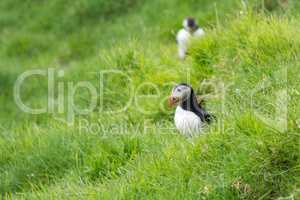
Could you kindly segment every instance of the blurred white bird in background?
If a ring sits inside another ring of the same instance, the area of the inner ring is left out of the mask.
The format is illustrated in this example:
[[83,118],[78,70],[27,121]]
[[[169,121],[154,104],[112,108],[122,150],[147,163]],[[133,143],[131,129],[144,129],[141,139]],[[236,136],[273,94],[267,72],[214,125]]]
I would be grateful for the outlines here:
[[190,17],[187,18],[183,20],[183,29],[179,30],[176,36],[176,38],[178,46],[178,52],[179,58],[183,60],[185,58],[187,51],[189,43],[192,37],[199,38],[203,36],[204,36],[205,33],[203,29],[198,26],[196,21],[194,18]]

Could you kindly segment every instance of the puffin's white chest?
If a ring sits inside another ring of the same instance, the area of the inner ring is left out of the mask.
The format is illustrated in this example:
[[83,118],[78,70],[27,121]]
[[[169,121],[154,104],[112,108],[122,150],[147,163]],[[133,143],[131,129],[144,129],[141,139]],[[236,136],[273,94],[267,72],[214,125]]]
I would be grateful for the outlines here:
[[200,133],[202,128],[203,124],[200,118],[194,113],[190,111],[187,111],[183,109],[179,106],[177,106],[174,119],[176,128],[183,134],[189,136],[191,136],[197,133]]
[[186,46],[188,42],[192,35],[187,31],[185,29],[181,29],[177,34],[176,39],[179,45]]
[[187,49],[189,40],[190,40],[191,34],[187,31],[185,29],[181,29],[177,34],[176,38],[178,45],[178,54],[180,59],[184,59]]

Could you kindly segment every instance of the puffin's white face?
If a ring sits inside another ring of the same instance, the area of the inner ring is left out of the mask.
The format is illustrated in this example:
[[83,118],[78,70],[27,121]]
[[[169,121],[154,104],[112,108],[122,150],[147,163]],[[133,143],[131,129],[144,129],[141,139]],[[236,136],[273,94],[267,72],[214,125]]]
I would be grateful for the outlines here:
[[187,30],[191,29],[190,28],[188,25],[188,20],[186,18],[183,22],[183,27]]
[[170,107],[178,103],[182,102],[188,98],[190,97],[191,93],[191,88],[189,86],[185,85],[178,85],[173,88],[171,95],[168,99],[168,103]]

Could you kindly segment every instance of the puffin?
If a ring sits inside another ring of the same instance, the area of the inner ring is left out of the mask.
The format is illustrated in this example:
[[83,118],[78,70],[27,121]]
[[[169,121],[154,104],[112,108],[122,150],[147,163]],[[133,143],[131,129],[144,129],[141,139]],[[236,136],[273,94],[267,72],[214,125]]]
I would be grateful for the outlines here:
[[174,118],[175,125],[179,132],[184,135],[190,137],[197,135],[202,132],[205,125],[211,123],[215,117],[211,114],[206,111],[198,102],[195,94],[193,88],[189,85],[185,83],[181,83],[174,86],[172,90],[171,94],[168,98],[169,107],[177,106],[175,113]]
[[176,39],[178,47],[178,55],[181,60],[182,60],[185,58],[186,54],[190,39],[193,37],[196,38],[200,38],[204,36],[205,34],[204,30],[198,26],[197,21],[192,17],[188,17],[183,20],[183,28],[179,30],[176,36]]

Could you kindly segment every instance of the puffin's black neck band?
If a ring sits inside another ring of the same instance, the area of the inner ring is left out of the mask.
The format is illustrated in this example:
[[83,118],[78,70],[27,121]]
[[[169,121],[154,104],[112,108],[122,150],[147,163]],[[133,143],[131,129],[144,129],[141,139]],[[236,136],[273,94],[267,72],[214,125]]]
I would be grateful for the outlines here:
[[191,28],[192,32],[193,32],[197,31],[199,27],[197,25]]

